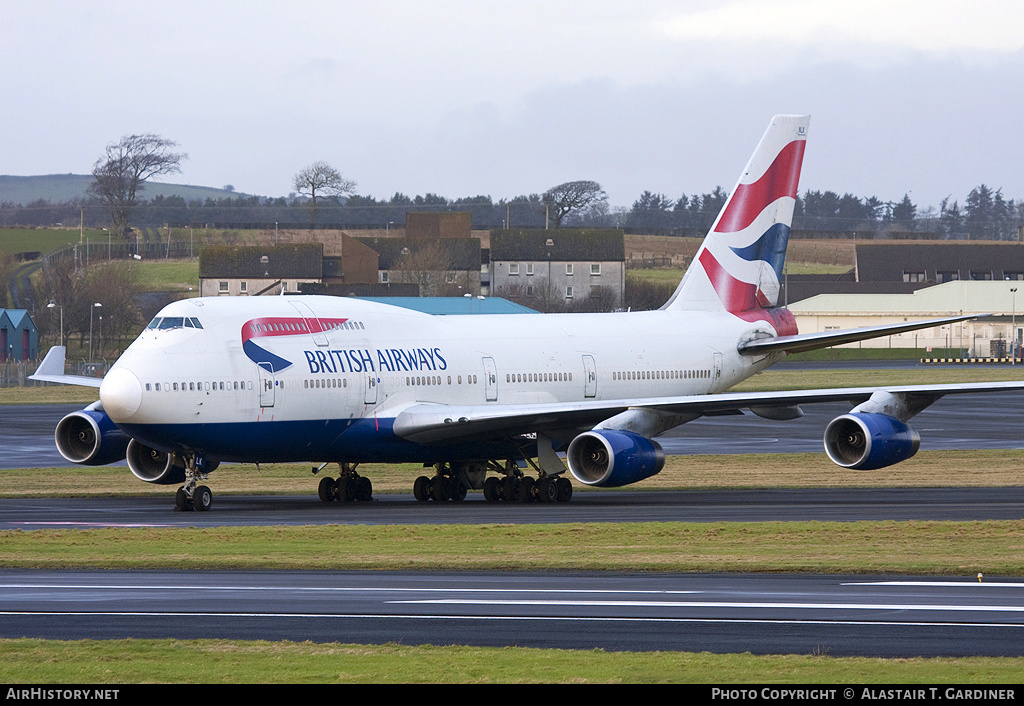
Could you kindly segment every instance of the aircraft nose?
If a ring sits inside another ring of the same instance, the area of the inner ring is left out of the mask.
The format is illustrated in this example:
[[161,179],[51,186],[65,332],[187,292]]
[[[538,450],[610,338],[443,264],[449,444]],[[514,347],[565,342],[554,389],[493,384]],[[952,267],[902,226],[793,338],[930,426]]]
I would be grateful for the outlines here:
[[125,421],[137,412],[142,403],[142,386],[135,374],[124,368],[113,367],[104,378],[101,384],[99,392],[101,402],[105,411],[114,422]]

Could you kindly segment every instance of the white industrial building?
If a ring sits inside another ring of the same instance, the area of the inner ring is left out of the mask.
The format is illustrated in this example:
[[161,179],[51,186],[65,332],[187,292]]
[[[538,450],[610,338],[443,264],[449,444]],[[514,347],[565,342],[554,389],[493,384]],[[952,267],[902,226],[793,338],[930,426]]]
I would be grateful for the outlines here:
[[794,314],[800,334],[962,315],[989,315],[978,319],[849,344],[849,347],[875,347],[941,349],[959,349],[971,358],[1010,355],[1009,341],[1015,340],[1020,347],[1024,317],[1016,315],[1024,304],[1024,282],[1011,280],[983,281],[959,280],[920,289],[908,294],[850,293],[817,295],[789,305],[789,310]]

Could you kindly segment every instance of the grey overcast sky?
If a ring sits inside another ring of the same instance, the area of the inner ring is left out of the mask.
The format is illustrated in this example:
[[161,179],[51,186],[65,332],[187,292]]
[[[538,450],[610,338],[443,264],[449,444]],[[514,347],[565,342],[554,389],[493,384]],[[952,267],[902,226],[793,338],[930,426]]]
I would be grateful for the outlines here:
[[980,182],[1002,190],[1006,198],[1024,199],[1024,3],[1017,0],[861,0],[845,3],[810,0],[543,0],[202,1],[37,0],[6,4],[0,30],[0,174],[88,173],[106,145],[126,134],[149,132],[177,141],[190,157],[173,181],[275,196],[289,193],[293,174],[315,160],[326,160],[358,184],[358,193],[385,199],[396,193],[505,198],[538,192],[571,179],[600,181],[613,207],[629,207],[644,189],[677,196],[732,186],[773,113],[810,113],[812,120],[801,190],[818,189],[898,201],[907,192],[921,210],[949,195],[961,202]]

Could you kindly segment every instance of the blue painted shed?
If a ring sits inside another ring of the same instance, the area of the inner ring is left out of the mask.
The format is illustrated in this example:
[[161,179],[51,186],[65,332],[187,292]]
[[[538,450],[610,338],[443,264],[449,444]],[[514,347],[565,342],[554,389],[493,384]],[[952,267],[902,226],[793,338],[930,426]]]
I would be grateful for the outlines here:
[[0,361],[17,360],[31,360],[38,357],[38,330],[27,310],[23,309],[0,309]]

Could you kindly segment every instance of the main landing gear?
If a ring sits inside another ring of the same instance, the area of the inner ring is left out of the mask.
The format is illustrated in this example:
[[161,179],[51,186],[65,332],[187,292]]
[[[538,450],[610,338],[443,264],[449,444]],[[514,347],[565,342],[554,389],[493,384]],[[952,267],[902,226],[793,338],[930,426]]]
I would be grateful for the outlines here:
[[209,472],[213,470],[206,459],[201,456],[193,454],[183,459],[186,463],[185,470],[185,485],[177,490],[175,496],[175,511],[209,511],[212,506],[212,492],[209,487],[198,483],[207,479]]
[[[322,478],[318,487],[319,498],[324,502],[338,501],[342,502],[355,501],[372,501],[372,484],[370,479],[359,475],[355,470],[358,464],[340,463],[339,465],[341,472],[339,478],[326,477]],[[314,469],[314,473],[321,469]]]
[[[454,465],[443,463],[435,464],[436,473],[433,477],[421,476],[416,479],[413,490],[415,498],[422,502],[429,501],[464,500],[470,488],[482,489],[486,500],[490,502],[568,502],[572,495],[572,483],[563,476],[549,475],[539,470],[539,478],[525,476],[513,461],[508,461],[503,466],[493,462],[486,465],[474,464]],[[485,477],[487,469],[499,472],[503,477]]]

